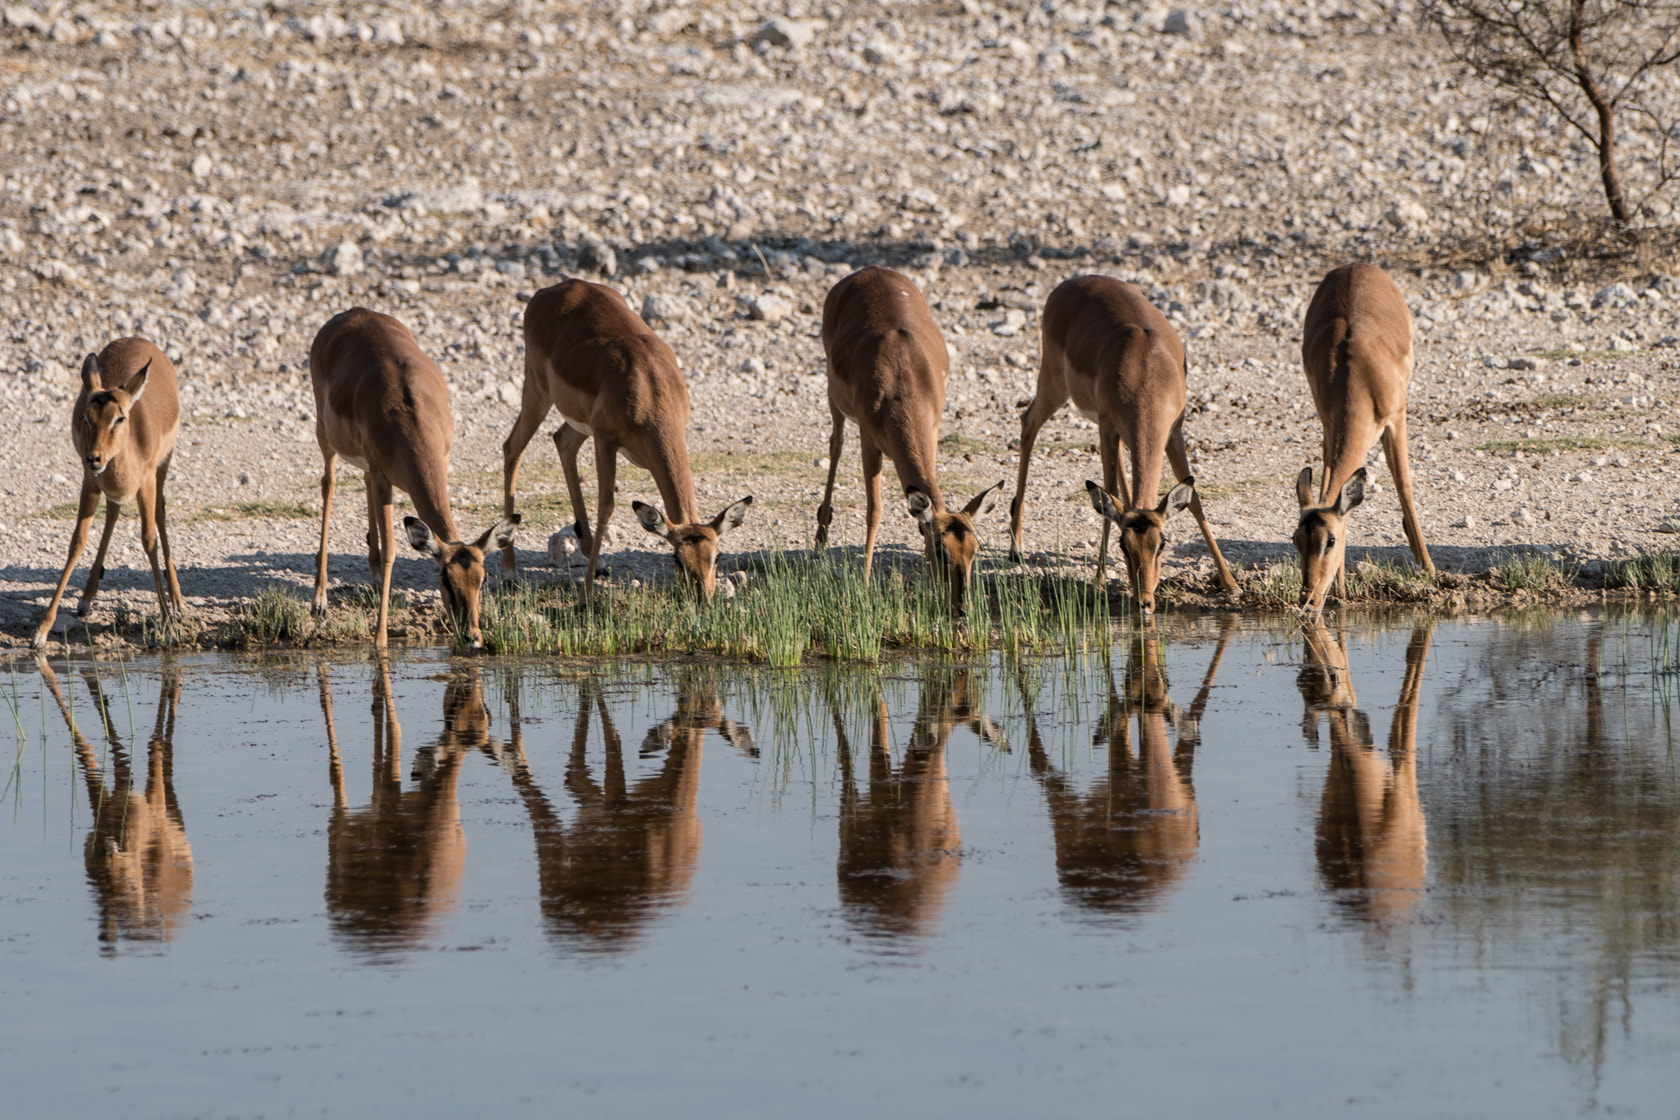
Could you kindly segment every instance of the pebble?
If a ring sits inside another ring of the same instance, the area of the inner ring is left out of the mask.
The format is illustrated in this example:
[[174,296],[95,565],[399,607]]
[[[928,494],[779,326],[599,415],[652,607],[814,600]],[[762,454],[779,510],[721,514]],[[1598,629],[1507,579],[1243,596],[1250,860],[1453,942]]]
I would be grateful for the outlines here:
[[354,276],[363,272],[365,267],[364,257],[359,247],[354,241],[346,240],[328,250],[325,262],[330,273],[335,276],[342,277]]
[[680,297],[663,293],[650,293],[644,297],[641,309],[641,317],[649,323],[684,321],[691,317],[692,311],[688,304]]

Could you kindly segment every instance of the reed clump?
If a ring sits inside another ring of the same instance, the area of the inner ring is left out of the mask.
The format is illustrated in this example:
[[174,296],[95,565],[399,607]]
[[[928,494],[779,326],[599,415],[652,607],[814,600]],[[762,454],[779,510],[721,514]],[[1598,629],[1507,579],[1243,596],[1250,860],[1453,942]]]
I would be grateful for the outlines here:
[[1568,562],[1558,561],[1537,553],[1511,553],[1500,557],[1493,570],[1493,578],[1496,585],[1506,593],[1556,591],[1572,587],[1578,573],[1578,567]]
[[1103,646],[1112,638],[1107,594],[1080,580],[1022,570],[976,574],[968,619],[954,620],[945,593],[918,576],[885,569],[866,585],[856,563],[775,553],[732,596],[705,603],[685,588],[600,588],[586,604],[572,587],[518,583],[488,590],[480,614],[486,649],[503,654],[553,653],[578,656],[704,653],[789,668],[812,658],[871,663],[892,649],[962,654],[997,648],[1008,654],[1055,652],[1075,653]]

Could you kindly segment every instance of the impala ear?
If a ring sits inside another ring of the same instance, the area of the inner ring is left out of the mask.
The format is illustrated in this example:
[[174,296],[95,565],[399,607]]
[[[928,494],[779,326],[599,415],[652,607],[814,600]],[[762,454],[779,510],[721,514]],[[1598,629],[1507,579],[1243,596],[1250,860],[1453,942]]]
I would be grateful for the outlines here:
[[146,387],[151,362],[149,359],[146,364],[130,378],[123,388],[130,398],[129,408],[138,403]]
[[728,529],[737,528],[743,523],[747,510],[753,504],[753,497],[749,495],[732,504],[719,513],[710,523],[712,529],[721,536]]
[[1194,476],[1177,483],[1162,499],[1157,508],[1157,512],[1163,516],[1173,512],[1180,512],[1189,506],[1194,496]]
[[97,391],[101,386],[102,371],[98,354],[89,352],[86,356],[81,371],[81,378],[84,390],[89,393]]
[[1113,499],[1104,489],[1092,480],[1087,480],[1085,484],[1090,501],[1094,510],[1107,519],[1119,523],[1122,518],[1122,513]]
[[474,547],[481,551],[485,551],[493,537],[499,550],[513,546],[515,530],[520,523],[522,514],[516,513],[509,517],[499,521],[487,530],[474,543]]
[[1299,507],[1303,510],[1313,505],[1312,490],[1312,483],[1313,471],[1311,466],[1303,469],[1297,477],[1295,489]]
[[655,506],[638,501],[633,501],[632,508],[639,522],[646,531],[662,538],[669,539],[671,535],[671,526],[662,510]]
[[996,492],[1001,490],[1004,483],[1001,479],[997,484],[982,491],[969,501],[962,511],[970,517],[988,514],[994,509],[996,501]]
[[414,549],[430,556],[435,560],[441,560],[443,550],[428,526],[415,516],[404,516],[403,523],[409,542]]
[[934,512],[933,502],[925,493],[918,489],[912,488],[907,491],[906,496],[909,514],[924,528],[932,523]]
[[1365,494],[1365,487],[1368,475],[1366,468],[1361,467],[1345,483],[1338,497],[1335,507],[1337,513],[1344,516],[1363,502]]

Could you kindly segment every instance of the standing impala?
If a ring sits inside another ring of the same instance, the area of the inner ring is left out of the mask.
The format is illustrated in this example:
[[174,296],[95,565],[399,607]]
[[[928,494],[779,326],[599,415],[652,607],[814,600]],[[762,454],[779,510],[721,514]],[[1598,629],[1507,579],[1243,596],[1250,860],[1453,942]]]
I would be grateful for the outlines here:
[[833,512],[832,501],[847,417],[858,425],[866,496],[866,536],[863,574],[867,584],[881,515],[880,480],[883,455],[892,461],[905,491],[909,513],[918,523],[930,572],[944,574],[956,614],[963,613],[977,545],[974,517],[989,512],[1001,482],[982,491],[957,513],[947,509],[935,478],[939,421],[944,409],[949,360],[947,348],[924,297],[908,277],[884,267],[869,267],[842,279],[830,290],[824,305],[822,334],[827,360],[828,393],[833,422],[826,489],[817,517],[816,546],[825,547]]
[[1417,563],[1432,576],[1435,572],[1415,509],[1406,440],[1406,397],[1414,363],[1412,319],[1402,294],[1381,269],[1363,263],[1334,268],[1320,284],[1307,311],[1302,340],[1304,369],[1323,431],[1324,474],[1317,504],[1312,499],[1312,468],[1302,470],[1295,485],[1301,515],[1293,537],[1302,561],[1301,609],[1320,612],[1332,577],[1336,580],[1338,597],[1345,596],[1346,517],[1363,500],[1366,478],[1363,462],[1369,450],[1380,438],[1401,506],[1404,532]]
[[[631,506],[643,528],[672,544],[678,573],[709,599],[715,590],[718,537],[743,522],[751,495],[733,503],[709,521],[699,520],[685,433],[690,414],[689,394],[674,353],[612,288],[571,278],[537,292],[524,312],[525,376],[520,412],[504,445],[504,509],[511,517],[520,456],[552,407],[564,421],[553,437],[566,479],[580,546],[589,556],[583,595],[590,596],[603,536],[614,508],[617,456],[621,450],[632,463],[650,472],[670,518],[661,508],[636,501]],[[597,519],[591,531],[576,459],[585,440],[593,436],[598,486]],[[504,572],[516,570],[512,547],[503,551]]]
[[439,564],[442,601],[452,622],[474,650],[483,646],[479,618],[485,551],[493,538],[499,548],[511,550],[519,515],[511,514],[470,544],[458,539],[450,510],[447,481],[454,430],[448,390],[442,374],[402,322],[359,306],[334,316],[318,331],[310,351],[311,378],[317,412],[317,438],[325,461],[321,485],[323,508],[314,600],[315,611],[324,612],[327,606],[328,530],[339,457],[364,471],[369,509],[368,558],[371,571],[381,582],[375,647],[386,649],[388,601],[395,553],[392,514],[393,486],[409,494],[418,515],[403,518],[408,541]]
[[[1029,461],[1040,427],[1071,398],[1080,415],[1096,422],[1104,485],[1086,484],[1094,509],[1104,517],[1100,562],[1106,563],[1111,522],[1117,528],[1134,596],[1143,613],[1152,613],[1160,574],[1164,521],[1170,512],[1188,507],[1199,525],[1226,592],[1238,588],[1206,521],[1190,470],[1182,430],[1187,402],[1186,360],[1182,343],[1163,315],[1134,286],[1109,277],[1092,275],[1072,278],[1055,288],[1046,301],[1041,326],[1042,363],[1035,396],[1023,413],[1019,473],[1011,520],[1011,558],[1019,560]],[[1155,504],[1163,456],[1169,461],[1179,484]],[[1121,456],[1122,445],[1132,464],[1132,486],[1128,491]]]
[[123,502],[134,500],[138,506],[143,546],[149,559],[162,618],[183,604],[166,528],[164,489],[179,429],[179,402],[175,369],[166,355],[152,343],[139,337],[113,340],[98,354],[87,354],[81,370],[82,388],[72,409],[71,438],[83,467],[79,507],[65,566],[33,638],[32,647],[43,650],[73,570],[84,549],[94,513],[103,495],[106,518],[97,552],[77,609],[84,616],[97,595],[112,534]]

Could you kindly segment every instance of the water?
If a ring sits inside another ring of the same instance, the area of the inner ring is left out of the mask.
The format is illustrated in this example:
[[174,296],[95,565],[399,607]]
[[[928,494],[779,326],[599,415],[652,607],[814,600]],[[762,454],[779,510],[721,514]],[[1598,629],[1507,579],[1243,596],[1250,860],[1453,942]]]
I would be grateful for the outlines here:
[[1109,660],[772,672],[713,665],[553,666],[398,656],[385,672],[367,660],[191,658],[17,666],[4,685],[20,728],[0,826],[0,1069],[10,1116],[550,1115],[566,1104],[592,1115],[1049,1115],[1680,1115],[1680,792],[1670,723],[1672,626],[1647,619],[1573,615],[1313,630],[1282,621],[1185,621],[1118,644]]

